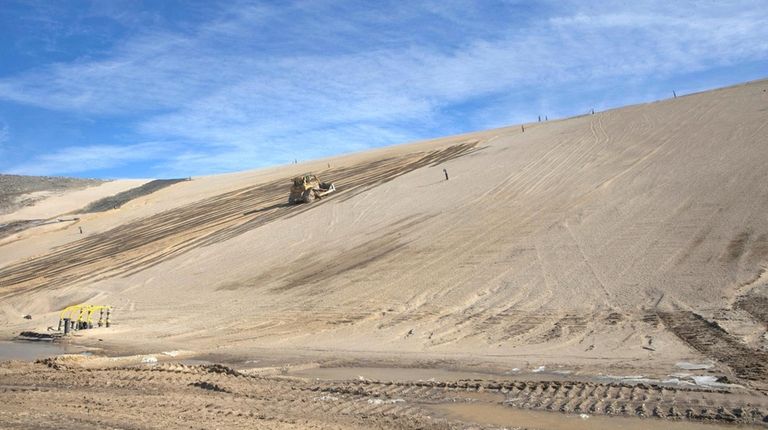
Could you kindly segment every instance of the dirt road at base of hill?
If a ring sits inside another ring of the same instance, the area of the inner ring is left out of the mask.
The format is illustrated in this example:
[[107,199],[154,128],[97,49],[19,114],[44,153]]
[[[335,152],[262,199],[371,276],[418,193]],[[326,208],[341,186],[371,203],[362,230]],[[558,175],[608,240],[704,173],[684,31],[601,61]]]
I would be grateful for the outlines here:
[[[531,381],[500,379],[421,380],[417,381],[358,379],[338,381],[282,375],[262,376],[249,370],[239,371],[219,364],[193,365],[166,363],[120,367],[83,368],[80,362],[63,357],[41,360],[36,363],[0,362],[0,398],[4,402],[0,417],[3,428],[58,428],[71,425],[81,428],[209,428],[243,428],[249,426],[282,429],[337,429],[360,428],[429,429],[480,428],[486,427],[435,415],[435,411],[453,404],[473,404],[552,412],[648,418],[639,422],[641,429],[664,425],[661,420],[685,421],[697,428],[696,423],[739,423],[753,425],[768,425],[768,397],[748,390],[734,387],[716,388],[685,388],[636,384],[565,381]],[[553,419],[566,415],[552,414]]]

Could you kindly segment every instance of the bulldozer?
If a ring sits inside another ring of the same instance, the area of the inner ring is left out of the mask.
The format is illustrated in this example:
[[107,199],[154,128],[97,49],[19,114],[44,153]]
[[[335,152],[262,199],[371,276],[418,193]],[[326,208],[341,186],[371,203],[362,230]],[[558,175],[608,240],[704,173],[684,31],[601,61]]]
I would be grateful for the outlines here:
[[319,199],[335,191],[335,187],[333,183],[320,182],[316,176],[312,174],[305,174],[305,175],[293,178],[293,185],[291,188],[288,200],[289,204],[309,203],[317,199]]

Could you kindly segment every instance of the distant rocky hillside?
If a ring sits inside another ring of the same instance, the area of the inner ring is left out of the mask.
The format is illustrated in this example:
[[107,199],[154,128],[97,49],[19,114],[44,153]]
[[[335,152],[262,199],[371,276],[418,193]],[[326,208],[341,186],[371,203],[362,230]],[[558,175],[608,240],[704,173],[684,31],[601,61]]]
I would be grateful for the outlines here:
[[11,175],[0,174],[0,214],[4,214],[9,213],[21,207],[32,205],[41,199],[41,196],[30,196],[31,193],[46,191],[58,191],[82,188],[97,185],[103,182],[102,180],[43,176],[33,176]]

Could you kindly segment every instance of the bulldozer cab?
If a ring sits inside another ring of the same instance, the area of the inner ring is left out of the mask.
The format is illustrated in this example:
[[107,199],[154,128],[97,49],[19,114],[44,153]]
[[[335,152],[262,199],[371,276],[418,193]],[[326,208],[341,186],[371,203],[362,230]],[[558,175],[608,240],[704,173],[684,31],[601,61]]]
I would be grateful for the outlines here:
[[293,179],[293,183],[295,187],[301,187],[306,188],[311,185],[315,183],[319,182],[316,177],[316,175],[308,174],[303,176],[297,177]]

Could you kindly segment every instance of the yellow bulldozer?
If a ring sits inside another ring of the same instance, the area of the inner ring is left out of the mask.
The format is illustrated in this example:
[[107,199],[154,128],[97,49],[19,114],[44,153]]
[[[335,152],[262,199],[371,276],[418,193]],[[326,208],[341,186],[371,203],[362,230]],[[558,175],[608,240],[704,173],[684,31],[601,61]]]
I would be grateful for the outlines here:
[[289,204],[309,203],[317,199],[319,199],[335,191],[335,187],[333,183],[320,182],[316,176],[312,174],[305,174],[305,175],[293,178],[293,185],[291,188],[288,200]]

